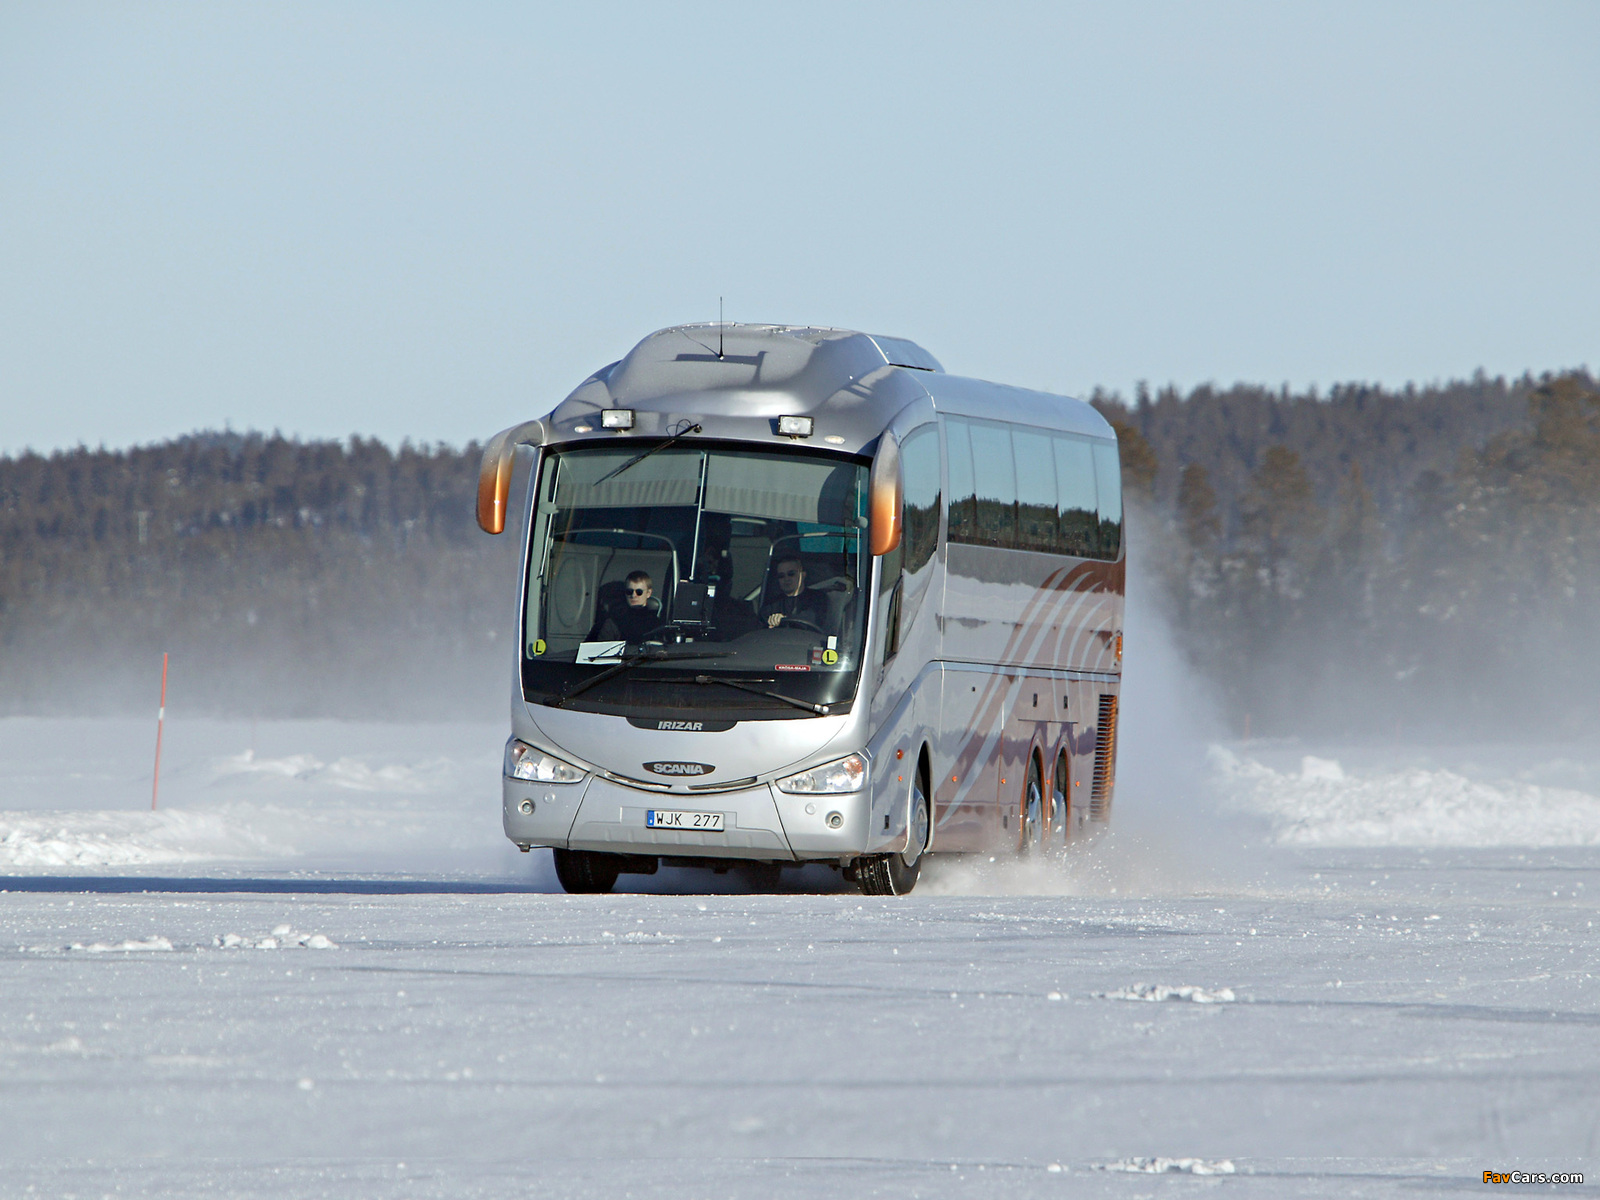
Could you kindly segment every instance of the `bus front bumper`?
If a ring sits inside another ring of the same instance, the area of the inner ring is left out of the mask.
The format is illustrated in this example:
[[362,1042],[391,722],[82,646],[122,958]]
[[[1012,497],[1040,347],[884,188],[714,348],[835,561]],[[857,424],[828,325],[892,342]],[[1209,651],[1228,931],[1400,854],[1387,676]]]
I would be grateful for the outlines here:
[[[543,846],[624,854],[789,861],[848,859],[864,852],[868,838],[869,794],[865,791],[842,795],[790,795],[765,785],[735,791],[708,793],[646,791],[594,776],[579,784],[557,785],[503,779],[503,825],[508,838],[521,847]],[[647,812],[667,810],[722,814],[724,828],[719,832],[650,828]]]

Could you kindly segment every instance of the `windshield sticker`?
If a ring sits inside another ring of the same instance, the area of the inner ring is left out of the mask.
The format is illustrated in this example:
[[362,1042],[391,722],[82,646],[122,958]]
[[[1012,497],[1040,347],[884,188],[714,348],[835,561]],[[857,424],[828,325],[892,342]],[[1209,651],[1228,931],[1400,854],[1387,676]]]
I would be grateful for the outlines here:
[[594,641],[579,644],[575,661],[580,664],[598,662],[615,662],[624,657],[627,644],[623,641]]

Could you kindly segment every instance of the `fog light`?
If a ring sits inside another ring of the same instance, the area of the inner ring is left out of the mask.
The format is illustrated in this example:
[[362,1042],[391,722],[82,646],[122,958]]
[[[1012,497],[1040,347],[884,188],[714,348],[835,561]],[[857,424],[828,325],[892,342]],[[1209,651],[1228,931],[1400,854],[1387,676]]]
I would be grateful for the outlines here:
[[633,429],[635,415],[633,410],[623,409],[611,409],[601,411],[601,424],[603,429],[622,430]]
[[522,800],[519,806],[519,810],[525,815],[532,815],[535,810],[535,806],[534,802],[531,798]]
[[777,430],[780,435],[794,437],[807,438],[812,435],[814,427],[813,417],[788,415],[779,417],[777,423]]
[[841,828],[843,821],[842,813],[835,811],[829,813],[826,818],[827,825],[831,828],[836,829]]

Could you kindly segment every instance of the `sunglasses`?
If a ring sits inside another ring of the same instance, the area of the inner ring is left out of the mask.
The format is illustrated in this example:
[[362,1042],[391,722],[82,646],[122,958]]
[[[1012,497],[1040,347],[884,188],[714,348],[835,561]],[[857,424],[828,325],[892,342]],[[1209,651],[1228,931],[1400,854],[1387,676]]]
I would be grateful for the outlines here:
[[627,588],[627,594],[634,596],[645,596],[649,590],[648,588]]
[[781,579],[788,578],[798,578],[802,574],[798,571],[788,570],[790,571],[779,571],[776,576]]

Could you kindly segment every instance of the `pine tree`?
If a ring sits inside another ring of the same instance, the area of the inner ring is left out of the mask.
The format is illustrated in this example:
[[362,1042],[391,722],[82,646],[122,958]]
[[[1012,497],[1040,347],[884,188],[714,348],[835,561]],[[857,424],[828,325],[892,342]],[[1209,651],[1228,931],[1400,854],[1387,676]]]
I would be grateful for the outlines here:
[[1195,608],[1214,602],[1218,592],[1220,569],[1218,558],[1222,529],[1216,494],[1211,485],[1206,467],[1198,463],[1190,463],[1183,468],[1176,499],[1181,566],[1176,584],[1179,620],[1187,628],[1193,623]]

